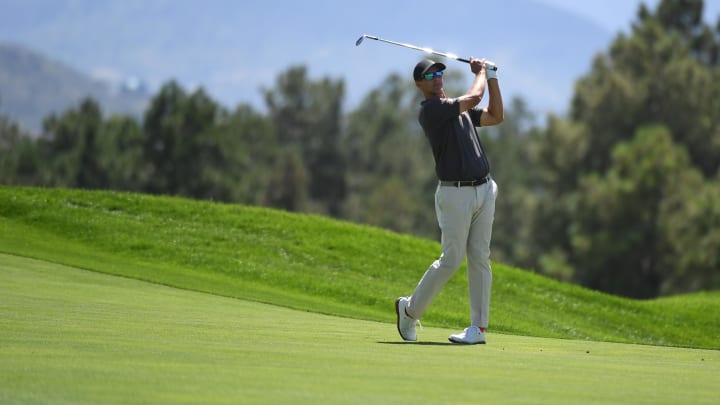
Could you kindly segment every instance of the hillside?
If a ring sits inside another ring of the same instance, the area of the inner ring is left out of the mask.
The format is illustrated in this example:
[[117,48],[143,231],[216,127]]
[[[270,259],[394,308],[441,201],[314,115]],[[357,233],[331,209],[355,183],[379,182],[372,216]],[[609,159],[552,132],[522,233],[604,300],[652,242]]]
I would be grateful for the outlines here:
[[[439,244],[374,228],[335,221],[327,218],[249,207],[125,193],[52,189],[0,187],[0,252],[29,257],[196,291],[246,299],[314,312],[393,323],[392,303],[397,296],[409,294],[427,266],[439,253]],[[720,301],[720,292],[705,293],[647,301],[635,301],[594,292],[495,263],[491,325],[493,331],[519,335],[720,349],[720,320],[715,309]],[[460,269],[438,298],[423,320],[426,326],[466,327],[467,297],[464,270]]]
[[35,134],[40,133],[43,119],[53,113],[58,114],[70,108],[77,106],[81,100],[89,96],[100,102],[105,114],[117,113],[139,116],[145,109],[149,96],[142,92],[132,92],[114,88],[108,83],[97,81],[69,66],[51,59],[41,54],[18,45],[4,43],[0,43],[0,113],[7,116]]

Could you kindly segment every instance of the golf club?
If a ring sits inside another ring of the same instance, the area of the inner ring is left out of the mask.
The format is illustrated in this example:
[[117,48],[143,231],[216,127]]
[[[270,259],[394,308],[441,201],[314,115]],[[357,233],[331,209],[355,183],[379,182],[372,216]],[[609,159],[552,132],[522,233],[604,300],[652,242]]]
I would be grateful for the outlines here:
[[[373,36],[374,35],[363,34],[356,42],[356,46],[358,46],[362,43],[365,38],[367,38],[400,46],[432,54],[448,58],[454,59],[458,61],[466,63],[470,63],[469,59],[462,58],[457,55],[448,53],[439,52],[429,48],[425,48],[405,43],[402,43]],[[493,70],[497,70],[497,67],[492,67]]]

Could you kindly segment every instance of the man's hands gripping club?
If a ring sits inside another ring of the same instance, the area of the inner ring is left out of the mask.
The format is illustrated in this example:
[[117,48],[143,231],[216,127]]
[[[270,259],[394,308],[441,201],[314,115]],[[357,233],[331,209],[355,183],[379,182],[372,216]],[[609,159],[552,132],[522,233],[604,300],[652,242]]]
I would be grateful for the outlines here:
[[478,59],[470,57],[470,64],[471,70],[475,76],[473,83],[467,93],[459,98],[461,111],[466,111],[478,105],[482,99],[484,95],[486,87],[486,80],[497,79],[497,68],[495,64],[485,59]]
[[485,71],[487,80],[493,79],[497,79],[497,66],[494,62],[484,59],[480,59],[470,58],[471,71],[476,75],[483,70]]

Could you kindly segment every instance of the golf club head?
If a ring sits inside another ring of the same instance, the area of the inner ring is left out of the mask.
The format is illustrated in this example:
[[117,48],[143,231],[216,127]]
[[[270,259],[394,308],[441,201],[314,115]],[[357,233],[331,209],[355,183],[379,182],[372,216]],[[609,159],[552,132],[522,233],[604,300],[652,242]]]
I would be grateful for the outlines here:
[[356,46],[359,46],[363,41],[365,37],[365,35],[362,35],[356,42]]

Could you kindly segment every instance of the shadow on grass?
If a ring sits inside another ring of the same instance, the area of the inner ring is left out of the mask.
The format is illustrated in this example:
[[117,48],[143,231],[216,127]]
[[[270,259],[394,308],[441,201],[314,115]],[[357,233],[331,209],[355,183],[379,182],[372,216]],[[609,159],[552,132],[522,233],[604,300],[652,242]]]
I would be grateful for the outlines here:
[[449,342],[421,342],[399,341],[378,341],[377,344],[400,345],[417,345],[440,346],[467,346],[463,345],[456,344]]

